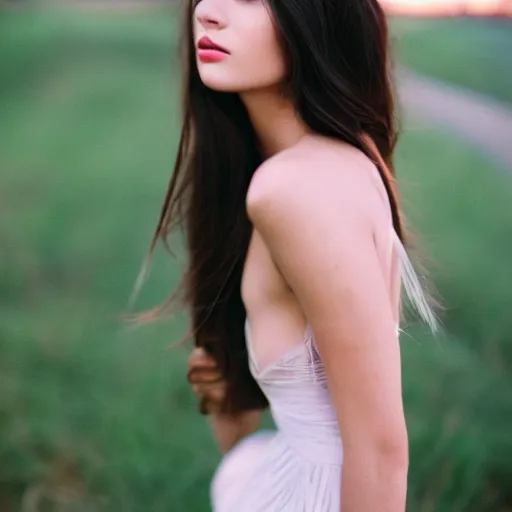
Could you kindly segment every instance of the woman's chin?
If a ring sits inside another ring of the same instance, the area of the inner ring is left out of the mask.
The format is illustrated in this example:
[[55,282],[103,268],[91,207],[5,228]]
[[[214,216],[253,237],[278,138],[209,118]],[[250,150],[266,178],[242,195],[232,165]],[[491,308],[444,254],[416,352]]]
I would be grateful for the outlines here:
[[227,76],[227,73],[219,68],[214,69],[213,65],[208,65],[208,67],[202,65],[199,71],[200,77],[205,86],[213,90],[221,92],[239,92],[244,89],[244,84],[239,80],[231,76]]
[[203,77],[201,74],[201,78],[204,85],[210,89],[220,92],[239,92],[240,88],[234,83],[232,81],[219,79],[218,77]]
[[217,82],[211,82],[203,81],[204,85],[208,88],[212,90],[218,92],[233,93],[237,93],[240,91],[236,88],[231,87],[228,85],[224,84],[220,84]]

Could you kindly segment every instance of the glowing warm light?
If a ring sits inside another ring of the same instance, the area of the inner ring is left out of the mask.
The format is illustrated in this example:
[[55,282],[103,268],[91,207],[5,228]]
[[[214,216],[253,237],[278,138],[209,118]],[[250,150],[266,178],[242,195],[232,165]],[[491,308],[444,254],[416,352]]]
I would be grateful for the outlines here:
[[439,16],[450,15],[489,15],[512,16],[512,0],[380,0],[388,12],[395,14],[424,15],[435,15]]

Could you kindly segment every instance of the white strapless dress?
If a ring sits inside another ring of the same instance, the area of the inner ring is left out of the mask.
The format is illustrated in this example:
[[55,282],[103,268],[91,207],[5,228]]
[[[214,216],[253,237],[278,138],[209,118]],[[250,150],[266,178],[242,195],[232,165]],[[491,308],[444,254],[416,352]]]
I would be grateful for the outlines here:
[[265,432],[250,436],[242,441],[225,456],[215,475],[212,485],[213,511],[218,512],[321,512],[340,512],[342,445],[336,416],[327,387],[325,371],[315,346],[313,333],[308,329],[303,343],[272,364],[261,369],[257,368],[252,349],[249,325],[246,321],[246,337],[252,374],[269,400],[271,412],[277,428],[275,433]]
[[[211,489],[212,508],[214,512],[340,512],[341,490],[341,473],[343,458],[342,442],[336,415],[327,385],[326,373],[316,346],[313,331],[308,326],[302,343],[275,362],[263,368],[258,368],[253,353],[249,324],[246,320],[246,340],[251,372],[268,399],[271,412],[277,428],[277,432],[259,432],[244,439],[224,456],[213,478]],[[402,279],[408,295],[424,319],[435,329],[435,320],[421,293],[421,287],[398,236],[395,240],[402,265],[401,269]]]

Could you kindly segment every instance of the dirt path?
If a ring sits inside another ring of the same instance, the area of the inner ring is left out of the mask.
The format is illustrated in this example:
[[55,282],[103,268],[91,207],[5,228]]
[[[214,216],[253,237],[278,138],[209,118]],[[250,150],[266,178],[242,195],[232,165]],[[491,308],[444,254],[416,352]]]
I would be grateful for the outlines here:
[[425,121],[447,129],[456,135],[466,140],[512,172],[512,106],[501,103],[486,96],[469,91],[418,75],[402,69],[398,72],[398,89],[400,101],[404,109],[406,127],[414,127],[415,122]]

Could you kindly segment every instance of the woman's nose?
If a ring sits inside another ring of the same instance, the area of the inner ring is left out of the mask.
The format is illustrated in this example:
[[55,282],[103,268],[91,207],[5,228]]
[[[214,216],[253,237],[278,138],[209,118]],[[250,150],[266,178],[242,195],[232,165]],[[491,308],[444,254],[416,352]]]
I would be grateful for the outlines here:
[[220,29],[226,26],[225,20],[220,8],[219,2],[216,0],[201,0],[197,6],[195,12],[195,16],[198,22],[206,29]]

